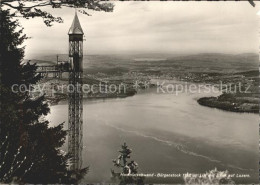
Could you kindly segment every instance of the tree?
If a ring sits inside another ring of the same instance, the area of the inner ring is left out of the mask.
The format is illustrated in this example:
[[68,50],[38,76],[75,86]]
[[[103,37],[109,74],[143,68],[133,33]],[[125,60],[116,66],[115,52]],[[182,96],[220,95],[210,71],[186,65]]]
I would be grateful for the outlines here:
[[133,184],[144,184],[144,179],[145,178],[136,176],[135,174],[138,174],[138,165],[135,161],[131,160],[129,163],[128,158],[130,161],[131,156],[130,155],[132,152],[132,150],[128,148],[128,147],[125,142],[121,147],[122,149],[119,151],[120,155],[115,159],[113,161],[114,166],[118,168],[122,172],[116,172],[113,170],[111,170],[113,180],[119,180],[121,185],[130,183]]
[[233,180],[231,178],[228,171],[219,171],[215,168],[214,170],[210,170],[210,171],[205,173],[205,174],[200,175],[198,174],[190,176],[184,176],[184,181],[186,185],[192,184],[202,185],[206,185],[210,184],[215,185],[223,184],[227,184],[232,185],[230,184],[235,184]]
[[77,171],[68,171],[69,156],[65,154],[59,149],[65,142],[66,132],[63,128],[63,123],[55,127],[48,127],[49,122],[43,118],[49,113],[49,108],[44,96],[39,96],[31,99],[30,95],[31,85],[36,83],[41,79],[40,75],[36,73],[36,65],[23,62],[24,52],[23,41],[28,38],[23,32],[17,21],[12,20],[13,14],[8,10],[0,10],[1,23],[0,32],[1,33],[0,52],[0,67],[1,71],[0,76],[0,97],[1,95],[0,115],[0,182],[9,183],[13,182],[30,183],[74,183],[79,179],[73,178],[72,174],[77,177],[82,177],[82,173],[86,172],[87,168]]
[[32,0],[1,0],[1,4],[5,7],[11,9],[15,11],[13,15],[13,16],[18,17],[22,17],[27,19],[37,17],[42,17],[44,22],[47,26],[51,26],[53,22],[59,22],[59,23],[63,22],[62,18],[60,17],[55,17],[51,14],[47,12],[40,9],[42,7],[50,6],[53,8],[59,8],[66,7],[75,8],[79,8],[79,12],[84,13],[82,14],[90,15],[86,10],[86,9],[96,11],[102,11],[109,12],[113,11],[114,6],[112,3],[104,2],[103,2],[99,0],[42,0],[38,1]]
[[[0,19],[1,17],[0,36],[1,40],[0,45],[0,94],[1,98],[0,111],[0,182],[8,183],[13,182],[38,183],[74,183],[81,179],[88,169],[88,167],[78,171],[69,171],[67,168],[69,160],[69,156],[65,154],[59,148],[64,144],[66,133],[63,129],[63,123],[56,127],[48,128],[49,122],[43,118],[49,113],[49,108],[44,96],[40,96],[35,98],[31,98],[28,90],[31,90],[31,84],[35,84],[42,78],[36,74],[36,66],[29,63],[23,63],[24,51],[23,43],[27,36],[23,34],[23,30],[17,21],[13,21],[12,18],[17,17],[22,17],[27,19],[37,17],[41,17],[47,26],[51,26],[53,22],[62,22],[62,17],[55,17],[49,13],[40,9],[41,7],[50,6],[53,8],[72,7],[78,8],[79,12],[89,15],[84,9],[109,12],[113,10],[113,4],[96,0],[47,0],[43,1],[25,0],[1,0],[0,5]],[[17,85],[17,89],[12,89],[13,85]],[[13,92],[18,89],[18,93]]]

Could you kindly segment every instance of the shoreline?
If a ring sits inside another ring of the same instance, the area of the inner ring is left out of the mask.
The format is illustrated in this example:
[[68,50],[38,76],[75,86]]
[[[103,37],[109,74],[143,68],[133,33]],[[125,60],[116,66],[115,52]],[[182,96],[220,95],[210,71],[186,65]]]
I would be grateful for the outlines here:
[[[247,103],[242,104],[238,103],[233,103],[230,101],[222,101],[218,99],[221,95],[217,97],[203,97],[198,99],[197,102],[199,105],[204,106],[211,108],[214,108],[225,111],[239,113],[250,113],[257,114],[259,113],[259,109],[257,109],[254,107],[258,105],[253,104],[253,105],[248,103],[246,104]],[[223,94],[222,95],[223,97]]]
[[[119,98],[125,98],[130,97],[135,95],[134,93],[133,95],[117,96],[105,96],[89,97],[83,97],[83,100],[90,100],[105,99],[111,99],[116,98],[114,99]],[[54,99],[46,98],[47,100],[50,104],[50,106],[58,105],[59,103],[59,102],[63,101],[68,100],[67,96],[66,98],[56,98]]]
[[[242,166],[246,169],[251,168],[246,160],[244,160],[244,146],[239,146],[235,144],[230,146],[226,147],[225,143],[230,144],[235,140],[228,134],[234,134],[236,141],[240,142],[241,134],[235,134],[241,130],[247,130],[242,128],[249,126],[253,129],[255,124],[244,124],[245,120],[239,119],[247,115],[246,123],[250,123],[256,117],[248,114],[226,114],[222,111],[218,110],[209,109],[203,113],[204,108],[196,103],[195,98],[202,95],[199,94],[192,96],[185,94],[185,101],[168,93],[167,98],[159,95],[155,99],[153,93],[148,92],[142,95],[142,92],[135,95],[136,98],[128,98],[121,100],[112,99],[107,101],[98,100],[92,104],[84,102],[84,118],[85,128],[84,132],[87,136],[84,141],[91,152],[83,155],[85,164],[91,164],[98,167],[101,163],[105,168],[92,168],[90,174],[85,178],[94,182],[99,174],[107,174],[108,179],[110,174],[105,170],[110,168],[111,164],[110,159],[114,157],[114,153],[118,148],[117,143],[108,141],[121,141],[122,139],[131,142],[134,138],[134,142],[148,145],[148,149],[144,151],[142,147],[135,146],[134,150],[139,154],[141,162],[143,156],[148,155],[150,147],[159,146],[159,150],[147,159],[164,159],[162,166],[169,162],[167,157],[174,156],[167,171],[171,171],[172,167],[179,168],[185,168],[185,163],[175,163],[176,159],[191,162],[201,160],[195,163],[194,170],[200,169],[201,163],[211,166],[213,164],[207,160],[193,156],[187,155],[183,158],[184,154],[175,148],[174,145],[170,145],[168,141],[176,142],[180,144],[189,144],[186,149],[195,152],[204,156],[209,156],[226,163],[230,161],[229,157],[233,159],[231,165],[235,164],[235,161],[240,160],[244,162]],[[53,106],[51,123],[58,123],[68,118],[66,102],[61,102],[57,107]],[[96,160],[96,153],[102,153],[102,151],[110,154],[98,161]],[[216,145],[212,145],[219,134],[224,134],[223,139]],[[175,111],[182,115],[177,117],[173,114],[169,114],[165,117],[166,113]],[[250,148],[247,143],[251,143],[250,138],[246,138],[246,143],[242,142],[246,147]],[[145,161],[142,166],[150,169],[149,161]],[[167,118],[166,121],[159,125],[161,118]],[[65,117],[64,114],[57,116],[57,112],[65,111]],[[101,144],[97,148],[95,143],[98,139]],[[183,127],[183,123],[190,124],[189,128]],[[144,100],[150,104],[145,104],[139,102]],[[204,133],[197,132],[202,129],[206,129]],[[201,145],[195,151],[193,146]],[[182,107],[177,105],[183,103],[187,106]],[[211,136],[212,127],[217,129],[212,132],[213,136]],[[218,162],[216,164],[218,168],[222,167]],[[168,98],[178,101],[167,101]],[[160,160],[155,166],[162,164]],[[210,167],[205,166],[205,170],[209,170]],[[145,117],[139,116],[146,112]],[[161,151],[166,155],[162,157],[160,150]],[[235,169],[226,167],[233,172]],[[120,114],[123,112],[127,112],[127,114]],[[231,125],[225,127],[229,122]],[[154,107],[151,110],[151,103]],[[168,132],[164,131],[169,127]],[[252,173],[251,178],[255,179]],[[164,109],[163,107],[157,105],[164,105]],[[212,120],[213,126],[211,122],[207,120]],[[254,154],[249,156],[253,158]],[[195,120],[194,124],[191,120]],[[236,120],[232,122],[229,120]],[[157,137],[160,141],[158,143]],[[142,126],[139,125],[143,122]],[[246,133],[242,132],[242,135]],[[210,151],[209,153],[204,151]]]
[[[231,112],[242,113],[252,113],[254,114],[259,113],[259,109],[256,104],[251,103],[253,102],[242,101],[238,99],[237,94],[233,94],[232,96],[234,97],[230,98],[226,98],[232,95],[228,94],[225,94],[225,93],[218,96],[205,97],[201,97],[197,100],[196,100],[199,105],[211,108],[216,108],[220,110]],[[84,101],[85,100],[110,99],[117,98],[125,98],[133,96],[137,94],[137,92],[133,92],[135,93],[129,93],[118,95],[119,94],[106,95],[102,95],[83,97]],[[49,102],[50,106],[58,105],[60,101],[67,100],[67,95],[63,94],[59,94],[54,98],[46,97],[47,101]],[[177,80],[173,80],[174,82],[185,83],[185,82],[195,84],[197,85],[202,83],[197,82],[181,81]],[[153,88],[156,86],[152,86],[149,88]],[[154,80],[159,80],[157,79],[151,79]],[[164,79],[165,80],[169,81],[170,80]]]
[[[124,98],[130,97],[135,95],[136,94],[138,93],[136,92],[134,93],[133,93],[118,95],[102,96],[93,96],[83,97],[83,100],[90,100],[103,99]],[[50,105],[51,106],[53,106],[59,104],[60,101],[68,100],[68,99],[67,95],[63,94],[61,97],[60,95],[55,97],[55,98],[46,97],[46,99]]]

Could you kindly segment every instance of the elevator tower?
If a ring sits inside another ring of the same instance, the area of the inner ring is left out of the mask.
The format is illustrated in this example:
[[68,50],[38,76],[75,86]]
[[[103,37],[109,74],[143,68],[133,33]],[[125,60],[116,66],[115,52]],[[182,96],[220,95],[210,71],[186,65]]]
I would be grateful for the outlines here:
[[69,131],[68,136],[68,152],[72,159],[70,168],[73,170],[81,169],[82,161],[82,153],[83,143],[82,139],[83,135],[82,131],[83,121],[83,107],[82,103],[83,99],[82,87],[83,69],[83,36],[84,34],[82,29],[76,12],[74,18],[74,19],[68,33],[69,37],[69,93],[68,91],[69,99],[69,111],[68,109],[69,114],[68,131]]

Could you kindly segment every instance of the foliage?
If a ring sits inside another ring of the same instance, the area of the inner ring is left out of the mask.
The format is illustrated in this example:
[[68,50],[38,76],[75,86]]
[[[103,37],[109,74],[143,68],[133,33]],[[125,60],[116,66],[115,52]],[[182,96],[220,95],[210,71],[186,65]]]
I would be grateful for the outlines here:
[[27,19],[36,17],[40,17],[43,18],[44,23],[48,26],[52,26],[52,23],[55,22],[62,23],[63,21],[61,17],[54,17],[53,15],[46,11],[41,10],[41,7],[44,7],[49,6],[53,8],[59,8],[66,7],[75,8],[79,8],[79,12],[87,15],[91,15],[86,11],[86,9],[96,11],[102,11],[109,12],[113,11],[114,5],[111,3],[107,2],[103,2],[99,0],[41,0],[37,1],[33,0],[1,0],[1,5],[10,9],[15,10],[14,15],[14,16],[18,17],[22,17]]
[[186,185],[192,184],[191,185],[197,184],[200,185],[212,185],[227,184],[232,185],[230,184],[235,184],[234,182],[229,175],[229,172],[227,171],[219,171],[215,168],[214,170],[211,170],[202,175],[196,174],[198,175],[188,176],[184,176],[184,180]]
[[[1,33],[0,52],[0,67],[1,71],[0,76],[0,94],[1,98],[0,115],[0,182],[7,183],[15,182],[20,183],[74,183],[79,179],[71,178],[74,174],[78,177],[82,175],[87,169],[75,172],[67,170],[68,164],[69,156],[65,154],[59,149],[65,142],[66,132],[63,128],[63,123],[55,127],[49,127],[49,122],[44,119],[50,110],[44,96],[31,98],[29,93],[30,85],[35,84],[41,79],[40,75],[36,73],[36,66],[23,62],[24,52],[23,42],[27,38],[17,21],[12,20],[13,14],[8,10],[0,10],[1,23],[0,32]],[[19,86],[23,88],[18,89]]]
[[[63,22],[62,17],[55,17],[48,12],[41,10],[41,7],[45,7],[49,6],[53,8],[71,7],[78,8],[79,12],[89,15],[84,9],[109,12],[113,10],[113,4],[96,0],[46,0],[42,1],[28,0],[1,0],[0,7],[1,28],[0,57],[0,67],[1,71],[0,76],[0,94],[1,98],[0,113],[0,171],[0,182],[8,183],[13,182],[24,183],[75,183],[87,173],[88,168],[76,171],[68,171],[68,166],[69,156],[65,154],[59,149],[65,142],[66,133],[63,129],[63,123],[57,126],[49,129],[49,122],[43,118],[49,113],[49,108],[44,96],[31,98],[28,91],[31,87],[30,85],[36,84],[41,78],[36,72],[36,66],[28,63],[23,63],[24,51],[23,42],[27,38],[18,22],[11,19],[14,17],[22,17],[28,19],[30,18],[41,17],[47,26],[51,26],[53,22]],[[12,90],[13,84],[20,88]],[[15,94],[13,90],[20,90]]]
[[133,175],[138,173],[138,165],[135,161],[131,160],[129,163],[128,158],[130,161],[131,156],[130,155],[132,152],[132,150],[128,148],[128,147],[125,142],[121,147],[121,150],[119,151],[120,155],[115,159],[113,161],[114,166],[122,171],[120,172],[116,172],[113,170],[111,170],[113,180],[119,180],[120,182],[120,184],[144,184],[144,178],[135,176]]

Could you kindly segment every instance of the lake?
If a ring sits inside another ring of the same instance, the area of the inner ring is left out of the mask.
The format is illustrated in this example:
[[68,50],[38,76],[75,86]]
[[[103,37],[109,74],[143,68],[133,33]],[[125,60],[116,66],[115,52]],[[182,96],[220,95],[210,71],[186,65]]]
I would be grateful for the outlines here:
[[[249,174],[251,178],[235,178],[235,183],[258,183],[258,161],[259,119],[257,114],[241,113],[234,113],[206,107],[199,105],[196,100],[201,97],[214,95],[215,96],[219,95],[219,92],[215,94],[209,93],[197,93],[183,92],[177,95],[174,93],[158,93],[156,87],[151,89],[139,91],[135,96],[119,99],[120,98],[110,99],[84,100],[84,112],[83,139],[84,143],[83,152],[83,166],[89,166],[90,170],[82,182],[110,182],[111,175],[110,170],[114,169],[112,160],[117,158],[120,147],[125,141],[132,150],[132,159],[139,164],[139,173],[202,173],[214,169],[215,167],[219,170],[227,170],[233,174]],[[51,107],[51,112],[46,118],[51,121],[51,126],[66,121],[65,128],[67,128],[68,118],[68,106],[66,101]],[[182,183],[182,178],[159,178],[146,178],[146,182],[161,183]],[[62,149],[67,151],[67,143]]]

